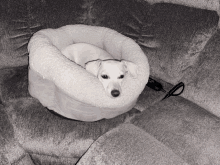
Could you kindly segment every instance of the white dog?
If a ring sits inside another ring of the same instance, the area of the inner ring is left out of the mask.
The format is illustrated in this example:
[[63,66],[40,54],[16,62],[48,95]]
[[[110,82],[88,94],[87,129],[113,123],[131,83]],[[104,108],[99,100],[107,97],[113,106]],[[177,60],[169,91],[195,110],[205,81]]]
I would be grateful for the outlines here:
[[67,58],[83,67],[89,72],[96,76],[100,81],[103,85],[104,88],[107,93],[108,96],[113,97],[117,97],[120,95],[121,91],[121,84],[123,79],[126,75],[127,71],[133,78],[136,78],[137,74],[137,66],[133,63],[128,61],[122,60],[120,61],[115,59],[108,53],[102,49],[92,45],[84,43],[76,43],[78,44],[73,44],[67,47],[61,51],[63,55],[65,55]]

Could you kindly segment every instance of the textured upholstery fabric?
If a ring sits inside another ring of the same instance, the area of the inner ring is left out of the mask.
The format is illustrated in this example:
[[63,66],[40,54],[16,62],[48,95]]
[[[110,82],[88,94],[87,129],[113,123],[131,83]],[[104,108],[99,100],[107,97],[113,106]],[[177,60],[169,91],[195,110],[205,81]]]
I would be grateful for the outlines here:
[[220,43],[220,31],[218,30],[213,36],[207,44],[203,51],[201,53],[198,59],[195,64],[191,67],[189,74],[184,76],[181,80],[187,85],[187,87],[183,95],[183,96],[216,115],[220,118],[220,74],[219,76],[220,66],[219,60],[220,58],[220,53],[219,55],[220,49],[219,47]]
[[160,102],[148,108],[139,115],[138,115],[130,122],[152,135],[158,140],[170,148],[173,152],[181,157],[185,161],[190,164],[197,165],[216,164],[214,165],[220,164],[220,158],[219,154],[220,148],[220,119],[197,105],[181,97],[172,97],[168,99]]
[[181,158],[174,154],[171,150],[141,129],[131,124],[123,124],[105,134],[96,141],[90,148],[87,152],[77,164],[78,165],[92,165],[105,164],[107,165],[118,164],[147,165],[188,165]]
[[[209,112],[218,113],[218,100],[219,76],[218,67],[219,31],[214,35],[217,29],[218,17],[217,13],[212,11],[190,8],[184,6],[164,3],[151,5],[144,0],[87,0],[68,0],[64,2],[60,0],[1,0],[0,5],[0,101],[1,106],[0,115],[0,164],[4,165],[13,164],[35,165],[48,164],[76,164],[94,142],[104,134],[124,123],[131,123],[170,149],[176,155],[189,164],[197,165],[214,164],[219,164],[220,155],[219,150],[219,118]],[[135,40],[142,48],[148,58],[151,69],[151,75],[171,84],[163,83],[165,90],[169,90],[173,84],[183,80],[186,84],[186,89],[182,96],[189,100],[179,97],[160,101],[164,93],[154,91],[146,87],[142,93],[134,109],[113,119],[94,122],[81,122],[67,119],[52,113],[30,96],[27,89],[28,85],[28,59],[27,44],[32,35],[39,30],[47,28],[57,28],[69,24],[78,24],[78,23],[90,25],[104,26],[115,30]]]
[[[29,153],[34,160],[35,164],[37,162],[47,162],[47,164],[50,159],[53,162],[65,161],[73,164],[77,162],[80,157],[84,154],[89,147],[96,139],[109,130],[115,127],[126,120],[126,118],[129,118],[129,114],[124,114],[113,119],[107,120],[103,120],[96,122],[82,122],[73,120],[69,120],[65,118],[55,115],[41,105],[37,100],[30,97],[28,98],[27,97],[9,101],[3,110],[9,117],[9,125],[14,133],[8,137],[10,138],[14,137],[19,145],[14,146],[22,146],[21,150],[22,149]],[[5,125],[5,131],[9,131]],[[4,148],[7,150],[4,153],[5,155],[8,148]]]
[[0,114],[1,112],[0,119],[0,160],[0,164],[4,165],[8,164],[12,164],[19,165],[26,164],[33,165],[33,163],[30,157],[21,146],[20,146],[18,141],[17,141],[15,136],[13,127],[5,111],[4,110],[3,106],[0,106]]

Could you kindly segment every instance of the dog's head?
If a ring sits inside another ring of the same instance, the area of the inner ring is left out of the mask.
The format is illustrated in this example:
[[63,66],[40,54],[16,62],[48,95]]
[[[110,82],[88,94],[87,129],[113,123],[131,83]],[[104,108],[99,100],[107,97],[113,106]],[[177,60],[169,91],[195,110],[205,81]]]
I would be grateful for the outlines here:
[[97,61],[92,61],[87,63],[86,66],[86,70],[98,77],[99,81],[100,80],[108,95],[108,96],[113,97],[117,97],[120,95],[121,91],[121,84],[123,80],[127,73],[128,73],[134,78],[138,77],[137,76],[137,66],[133,63],[128,61],[122,60],[123,61],[111,60],[105,60],[103,61],[99,60],[95,60]]

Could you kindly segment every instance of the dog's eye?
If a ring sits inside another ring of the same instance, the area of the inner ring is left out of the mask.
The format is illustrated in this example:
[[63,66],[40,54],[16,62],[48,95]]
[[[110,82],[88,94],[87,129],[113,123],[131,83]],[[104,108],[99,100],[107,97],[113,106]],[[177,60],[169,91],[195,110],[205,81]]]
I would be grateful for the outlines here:
[[102,75],[100,76],[104,79],[108,79],[109,77],[106,75]]
[[124,75],[120,75],[119,78],[119,79],[123,79],[124,77]]

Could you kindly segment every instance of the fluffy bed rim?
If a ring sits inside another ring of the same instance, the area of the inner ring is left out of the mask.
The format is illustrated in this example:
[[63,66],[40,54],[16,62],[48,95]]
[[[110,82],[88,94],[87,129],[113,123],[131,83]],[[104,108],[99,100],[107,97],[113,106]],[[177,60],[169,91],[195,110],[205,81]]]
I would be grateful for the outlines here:
[[[120,111],[120,113],[130,110],[135,104],[139,95],[143,90],[149,78],[149,64],[146,56],[138,45],[131,39],[109,28],[84,25],[69,25],[56,29],[44,29],[34,34],[30,41],[28,46],[29,54],[29,91],[32,96],[36,98],[45,106],[61,114],[67,108],[57,104],[58,98],[60,98],[61,93],[69,98],[70,103],[72,97],[74,102],[75,101],[82,103],[91,107],[95,107],[103,109],[103,114],[107,109],[115,112]],[[89,43],[105,50],[109,53],[116,59],[122,59],[130,61],[134,63],[138,66],[138,74],[136,80],[127,75],[122,85],[122,93],[120,97],[116,98],[111,98],[107,96],[102,85],[98,79],[83,68],[74,63],[61,54],[62,49],[73,43]],[[45,90],[40,92],[39,86],[44,86],[45,84],[49,85],[50,91]],[[70,117],[67,114],[66,117]]]

